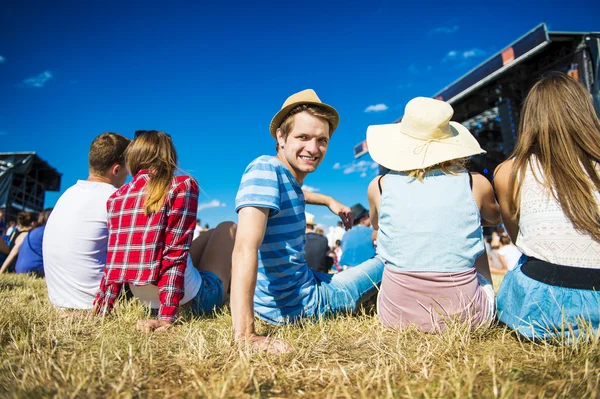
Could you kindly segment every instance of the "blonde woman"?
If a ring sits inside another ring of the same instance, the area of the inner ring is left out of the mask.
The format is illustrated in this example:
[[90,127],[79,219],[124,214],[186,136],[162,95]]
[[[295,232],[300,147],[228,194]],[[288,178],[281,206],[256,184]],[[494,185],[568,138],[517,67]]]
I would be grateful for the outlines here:
[[375,177],[368,189],[372,225],[377,230],[377,250],[385,262],[382,284],[378,298],[378,313],[384,327],[401,328],[413,325],[424,331],[435,333],[445,329],[448,318],[457,318],[473,328],[490,323],[494,316],[494,296],[484,244],[482,223],[495,224],[500,223],[500,212],[494,197],[492,187],[484,176],[466,171],[465,165],[467,157],[485,152],[467,129],[458,123],[450,122],[454,110],[448,103],[420,96],[407,103],[402,122],[395,124],[369,126],[367,133],[367,142],[371,155],[376,162],[391,170],[387,175]]
[[515,268],[507,273],[498,293],[498,315],[500,320],[521,334],[531,338],[544,338],[577,336],[583,331],[597,330],[600,322],[600,183],[600,124],[588,92],[578,82],[564,74],[552,73],[535,84],[524,102],[516,147],[510,159],[499,166],[495,175],[494,182],[507,232],[523,254]]
[[112,195],[107,202],[109,235],[106,267],[95,303],[95,311],[100,314],[110,311],[124,284],[128,284],[133,294],[144,302],[158,307],[158,320],[140,320],[137,325],[138,330],[147,332],[166,329],[177,319],[180,305],[189,301],[193,312],[201,314],[210,312],[224,303],[231,274],[231,256],[236,225],[224,222],[215,229],[202,233],[190,248],[196,221],[199,188],[192,176],[176,175],[177,155],[170,136],[162,131],[137,131],[134,141],[128,147],[125,154],[127,168],[133,177],[131,182],[123,186]]

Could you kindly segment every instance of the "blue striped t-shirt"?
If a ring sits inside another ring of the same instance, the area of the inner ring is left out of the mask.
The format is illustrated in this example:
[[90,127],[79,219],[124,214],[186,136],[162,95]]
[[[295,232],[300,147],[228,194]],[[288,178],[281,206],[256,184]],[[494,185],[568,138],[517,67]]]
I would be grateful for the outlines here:
[[317,304],[316,281],[305,260],[305,235],[306,223],[304,211],[305,201],[301,186],[281,161],[271,156],[261,156],[250,163],[244,172],[236,198],[236,212],[247,206],[270,209],[264,238],[258,253],[258,273],[254,301],[255,313],[264,320],[275,323],[283,323],[287,321],[294,321],[303,316],[313,314]]

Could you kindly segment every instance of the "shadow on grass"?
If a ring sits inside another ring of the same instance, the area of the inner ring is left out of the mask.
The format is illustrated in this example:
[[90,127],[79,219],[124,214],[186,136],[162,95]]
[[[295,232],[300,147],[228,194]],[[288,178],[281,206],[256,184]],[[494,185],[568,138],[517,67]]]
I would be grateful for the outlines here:
[[9,291],[18,288],[24,287],[25,285],[23,282],[19,281],[0,281],[0,291]]

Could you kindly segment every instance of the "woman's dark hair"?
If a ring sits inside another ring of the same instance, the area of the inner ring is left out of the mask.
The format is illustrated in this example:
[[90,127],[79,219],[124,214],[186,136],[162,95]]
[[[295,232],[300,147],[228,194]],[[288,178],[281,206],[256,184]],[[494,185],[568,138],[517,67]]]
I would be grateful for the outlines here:
[[46,224],[49,217],[53,209],[54,208],[46,208],[39,214],[37,222],[37,226],[43,226]]

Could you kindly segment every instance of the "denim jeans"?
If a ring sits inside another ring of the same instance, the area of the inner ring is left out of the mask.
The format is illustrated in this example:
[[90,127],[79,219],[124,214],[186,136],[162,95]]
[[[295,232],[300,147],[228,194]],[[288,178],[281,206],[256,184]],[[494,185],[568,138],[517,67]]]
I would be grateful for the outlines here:
[[218,276],[212,272],[204,271],[200,271],[202,278],[202,284],[197,294],[190,302],[190,308],[194,314],[199,315],[211,314],[214,310],[218,309],[223,305],[224,291],[224,285]]
[[319,297],[318,305],[315,314],[306,316],[326,316],[344,313],[351,313],[357,310],[359,305],[369,299],[377,295],[382,279],[384,267],[383,261],[380,257],[376,256],[356,266],[336,274],[328,274],[317,272],[313,272],[317,283],[317,289]]

